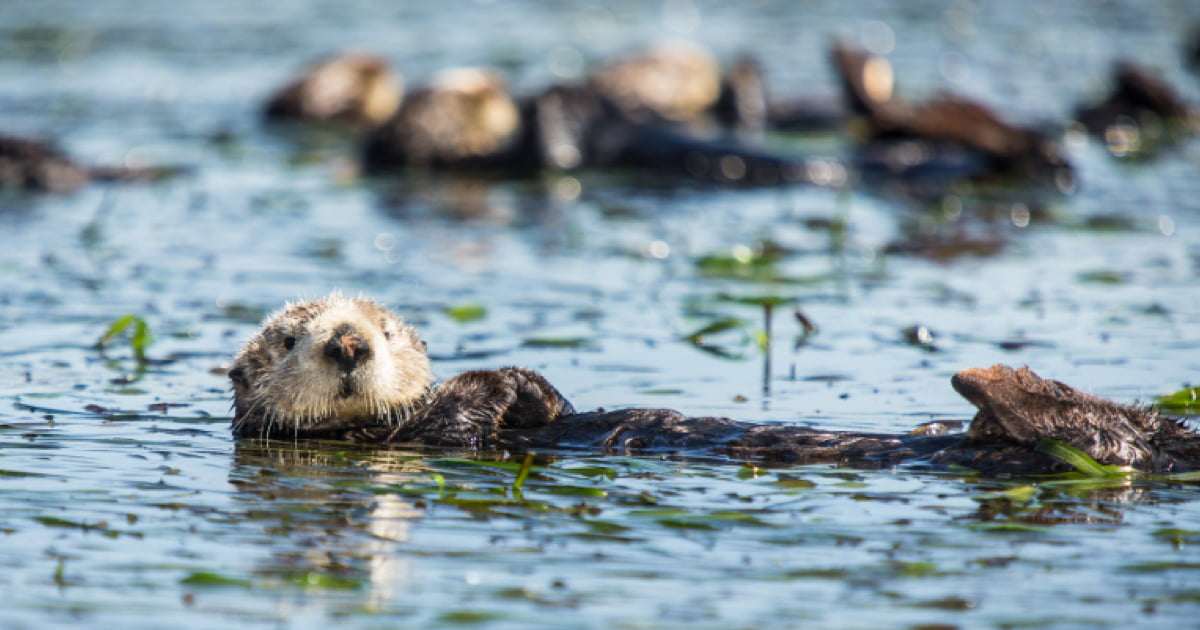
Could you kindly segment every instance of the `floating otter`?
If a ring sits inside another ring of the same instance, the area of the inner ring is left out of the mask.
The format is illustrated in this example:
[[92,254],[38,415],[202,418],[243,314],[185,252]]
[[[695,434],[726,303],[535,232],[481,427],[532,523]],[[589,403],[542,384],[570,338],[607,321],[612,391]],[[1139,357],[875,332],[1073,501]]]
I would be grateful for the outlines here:
[[724,127],[754,137],[769,129],[788,130],[833,130],[844,118],[841,108],[831,102],[797,99],[781,102],[769,102],[762,70],[755,58],[744,55],[733,60],[722,75],[720,66],[709,50],[687,41],[661,44],[604,63],[589,72],[586,83],[588,89],[610,101],[629,119],[642,122],[661,120],[678,123],[705,122],[710,117]]
[[1069,188],[1073,183],[1073,171],[1057,143],[1038,131],[1014,126],[1003,121],[985,106],[956,95],[941,94],[924,103],[914,105],[901,100],[894,95],[894,74],[891,66],[884,58],[838,43],[833,46],[831,56],[841,81],[848,106],[861,122],[864,142],[860,149],[860,161],[865,169],[877,164],[880,170],[911,176],[926,171],[937,177],[995,175],[1019,177]]
[[795,425],[759,425],[722,418],[688,417],[667,409],[631,409],[579,413],[541,374],[522,368],[468,371],[434,387],[424,343],[398,316],[372,301],[334,295],[325,299],[290,305],[268,318],[261,329],[238,354],[229,373],[234,388],[234,434],[243,437],[320,437],[380,444],[412,443],[485,449],[579,448],[610,451],[710,453],[777,465],[827,462],[875,468],[915,460],[936,466],[963,465],[988,474],[1033,474],[1065,470],[1067,465],[1034,449],[1040,438],[1052,438],[1079,449],[1102,463],[1132,466],[1144,471],[1175,472],[1200,467],[1200,435],[1151,409],[1114,403],[1037,376],[1027,368],[1015,370],[1006,366],[965,370],[955,375],[951,384],[979,410],[966,433],[931,435],[924,431],[901,435],[825,431]]
[[1154,148],[1183,136],[1200,128],[1200,112],[1192,108],[1165,82],[1147,69],[1130,62],[1118,62],[1113,71],[1114,90],[1102,101],[1091,105],[1081,106],[1076,109],[1075,116],[1093,136],[1105,142],[1113,154],[1121,156],[1132,154],[1152,152]]
[[33,192],[64,193],[72,192],[93,181],[144,181],[155,180],[184,171],[180,167],[90,167],[79,164],[50,144],[12,136],[0,134],[0,189],[13,189]]
[[[475,68],[444,71],[429,84],[411,96],[389,121],[369,133],[362,158],[367,171],[379,174],[413,166],[440,170],[488,172],[511,176],[533,175],[542,169],[623,168],[638,172],[681,175],[728,185],[771,185],[814,181],[807,161],[777,156],[739,145],[694,138],[678,131],[660,115],[628,112],[603,92],[586,85],[556,85],[520,102],[513,99],[498,72]],[[816,167],[830,169],[823,162]]]
[[583,86],[555,86],[518,105],[519,117],[499,116],[470,118],[481,111],[505,112],[513,101],[498,89],[464,90],[437,85],[423,99],[443,104],[439,107],[404,106],[392,120],[370,134],[364,155],[365,165],[370,172],[387,172],[398,168],[418,166],[460,171],[494,172],[509,175],[531,175],[543,169],[613,168],[690,177],[727,185],[773,185],[814,181],[808,161],[781,157],[744,147],[692,138],[662,125],[631,120],[605,97]]
[[271,96],[263,110],[266,118],[312,122],[330,122],[368,129],[378,126],[390,118],[399,107],[403,96],[403,80],[394,74],[386,60],[373,55],[358,53],[341,53],[316,62],[308,68],[298,77],[282,87]]
[[676,121],[694,120],[706,114],[715,107],[721,95],[722,83],[720,68],[715,58],[704,47],[684,42],[676,42],[652,47],[627,56],[614,59],[590,70],[587,80],[588,88],[612,102],[633,120],[660,117]]
[[376,171],[397,167],[423,167],[469,169],[502,169],[518,150],[521,128],[520,114],[500,73],[484,68],[456,68],[442,71],[427,85],[414,92],[388,121],[368,137],[365,152],[367,168]]

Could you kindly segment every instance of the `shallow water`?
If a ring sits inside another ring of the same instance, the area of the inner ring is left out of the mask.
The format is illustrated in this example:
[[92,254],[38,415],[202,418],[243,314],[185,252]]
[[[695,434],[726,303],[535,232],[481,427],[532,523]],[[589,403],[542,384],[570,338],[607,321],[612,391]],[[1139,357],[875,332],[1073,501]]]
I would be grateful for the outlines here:
[[[514,492],[517,462],[477,463],[467,454],[373,453],[337,444],[235,443],[228,435],[229,398],[221,368],[266,313],[288,300],[340,290],[374,296],[420,325],[443,379],[466,369],[514,364],[539,368],[581,409],[630,405],[670,406],[690,413],[896,432],[931,419],[969,419],[972,410],[947,385],[959,368],[1009,362],[1119,400],[1150,399],[1195,382],[1200,344],[1200,141],[1186,140],[1151,162],[1127,163],[1077,134],[1067,144],[1082,185],[1069,197],[986,200],[957,190],[924,210],[866,189],[717,190],[695,185],[656,189],[596,173],[474,188],[428,176],[366,182],[348,177],[350,148],[328,134],[269,130],[259,123],[256,105],[306,60],[349,45],[393,58],[413,86],[440,66],[502,64],[517,89],[532,89],[591,60],[664,36],[688,36],[710,44],[724,60],[746,50],[764,59],[775,94],[833,95],[823,49],[832,34],[883,46],[890,31],[901,89],[915,99],[947,87],[982,98],[1021,123],[1060,120],[1078,99],[1102,93],[1112,59],[1129,55],[1161,71],[1192,103],[1200,103],[1200,80],[1180,67],[1180,43],[1200,14],[1190,3],[865,3],[446,3],[401,7],[309,2],[24,2],[0,4],[0,104],[4,131],[58,138],[71,154],[92,163],[186,163],[195,174],[155,185],[98,185],[67,197],[0,197],[0,466],[0,586],[6,594],[0,626],[253,627],[395,626],[572,627],[1187,626],[1200,607],[1200,506],[1194,485],[1144,480],[1109,488],[993,480],[907,470],[869,472],[816,467],[764,472],[733,462],[560,454]],[[994,253],[937,260],[886,252],[914,232],[963,233],[1002,245]],[[144,317],[156,338],[144,371],[121,344],[101,352],[90,347],[112,321],[128,312]],[[744,255],[766,238],[786,252],[763,279],[706,275],[701,257]],[[772,139],[782,148],[839,157],[845,143],[832,136]],[[723,317],[745,322],[714,340],[723,355],[692,346],[683,337]],[[769,363],[757,344],[763,309],[729,297],[788,299],[774,311]],[[913,324],[933,329],[935,352],[903,341]],[[481,304],[487,316],[463,324],[446,310]],[[796,309],[818,327],[805,337]]]

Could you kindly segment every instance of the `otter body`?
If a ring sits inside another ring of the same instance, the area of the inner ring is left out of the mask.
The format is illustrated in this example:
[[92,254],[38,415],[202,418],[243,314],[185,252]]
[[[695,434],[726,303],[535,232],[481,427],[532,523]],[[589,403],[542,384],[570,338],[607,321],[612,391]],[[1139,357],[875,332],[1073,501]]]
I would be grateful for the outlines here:
[[88,183],[92,176],[89,169],[76,163],[63,153],[49,145],[25,139],[0,135],[0,188],[46,192],[64,193],[73,191]]
[[913,461],[935,466],[963,465],[987,474],[1039,474],[1066,470],[1069,466],[1036,450],[1038,439],[1049,438],[1071,445],[1104,464],[1125,465],[1146,471],[1177,472],[1200,467],[1200,435],[1149,408],[1114,403],[1037,376],[1026,367],[1018,370],[1002,365],[959,372],[951,381],[956,390],[979,409],[967,432],[947,435],[834,432],[793,425],[763,425],[711,417],[690,417],[668,409],[631,409],[579,413],[542,375],[519,367],[465,372],[434,388],[424,344],[396,315],[372,301],[338,296],[293,305],[270,317],[235,359],[230,375],[234,391],[234,432],[241,437],[326,437],[381,445],[405,443],[487,449],[574,448],[609,451],[709,453],[777,465],[827,463],[875,468]]
[[986,106],[957,95],[941,94],[924,103],[911,105],[895,96],[895,77],[891,66],[885,59],[842,44],[835,44],[831,51],[831,57],[842,86],[848,108],[861,122],[863,136],[857,161],[864,171],[913,176],[928,174],[939,178],[974,177],[993,175],[1023,178],[1031,181],[1060,185],[1073,180],[1073,168],[1063,155],[1057,143],[1038,131],[1013,125],[1002,120]]
[[70,193],[93,181],[151,181],[183,172],[185,169],[178,167],[90,167],[79,164],[50,144],[22,138],[0,134],[0,189],[12,189],[32,192],[55,193]]
[[1101,102],[1076,108],[1075,117],[1095,137],[1105,142],[1114,154],[1122,155],[1153,152],[1157,149],[1200,129],[1200,112],[1188,105],[1171,86],[1149,70],[1129,62],[1118,62],[1113,71],[1113,91]]
[[647,110],[626,110],[603,91],[584,85],[556,85],[518,103],[496,73],[480,69],[458,69],[444,73],[411,96],[394,116],[368,136],[362,157],[367,171],[378,173],[411,167],[492,172],[508,175],[528,175],[546,169],[566,171],[585,168],[626,169],[638,172],[678,175],[728,185],[773,185],[811,181],[807,161],[777,156],[743,146],[694,138]]

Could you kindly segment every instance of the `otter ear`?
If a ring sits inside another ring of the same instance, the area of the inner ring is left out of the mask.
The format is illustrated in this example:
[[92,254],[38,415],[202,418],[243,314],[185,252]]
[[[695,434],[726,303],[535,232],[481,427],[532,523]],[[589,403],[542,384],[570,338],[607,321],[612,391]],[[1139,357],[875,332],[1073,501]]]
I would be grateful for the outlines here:
[[245,387],[249,385],[245,376],[244,369],[239,367],[228,370],[228,375],[230,379],[235,385],[239,385]]

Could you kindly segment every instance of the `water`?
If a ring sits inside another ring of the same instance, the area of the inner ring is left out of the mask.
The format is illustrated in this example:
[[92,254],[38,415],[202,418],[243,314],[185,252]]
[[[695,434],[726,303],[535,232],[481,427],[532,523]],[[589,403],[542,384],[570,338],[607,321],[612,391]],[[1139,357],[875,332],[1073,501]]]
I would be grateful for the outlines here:
[[[0,106],[4,131],[55,138],[84,162],[191,163],[194,175],[155,185],[95,186],[67,197],[0,199],[0,492],[2,626],[251,627],[654,627],[1179,626],[1193,622],[1199,599],[1195,487],[1147,480],[1110,488],[1040,485],[902,470],[867,472],[817,467],[765,472],[730,462],[562,454],[514,492],[515,462],[484,466],[449,454],[378,453],[335,444],[235,443],[228,434],[229,397],[221,369],[265,313],[290,300],[340,290],[374,296],[420,325],[442,379],[467,369],[516,364],[540,369],[580,408],[651,405],[766,422],[800,422],[844,429],[902,431],[929,419],[968,419],[972,410],[947,385],[960,368],[1009,362],[1119,400],[1148,399],[1196,382],[1200,261],[1200,142],[1187,140],[1150,162],[1123,163],[1083,137],[1067,142],[1082,183],[1077,194],[1039,204],[1020,197],[986,203],[959,191],[922,210],[867,191],[650,189],[594,173],[468,190],[429,176],[367,183],[346,178],[349,147],[326,134],[296,135],[263,129],[256,104],[307,60],[344,47],[375,50],[394,60],[412,86],[445,65],[499,63],[518,90],[531,90],[576,66],[660,37],[687,36],[708,43],[724,60],[747,50],[763,58],[774,94],[833,95],[823,48],[832,34],[883,47],[890,31],[901,90],[915,100],[945,87],[987,100],[1010,119],[1028,123],[1063,119],[1077,100],[1103,92],[1112,59],[1129,55],[1157,69],[1193,103],[1200,103],[1200,81],[1181,67],[1180,44],[1200,13],[1188,3],[747,3],[586,4],[507,2],[396,6],[308,1],[291,3],[9,2],[0,6]],[[1004,244],[997,254],[939,260],[885,253],[887,245],[920,231],[961,232]],[[705,276],[696,260],[752,249],[765,238],[785,249],[771,281]],[[91,348],[110,322],[129,312],[145,318],[156,338],[142,371],[126,346]],[[769,379],[755,339],[763,312],[729,296],[786,298],[774,315]],[[726,316],[745,324],[715,340],[732,359],[698,349],[682,337]],[[775,139],[784,147],[837,156],[843,143],[835,137]],[[911,324],[933,329],[937,353],[902,341]],[[461,324],[446,309],[481,304],[487,317]],[[583,340],[565,349],[527,343],[540,338]],[[805,339],[795,309],[817,324]],[[1020,202],[1035,210],[1027,228],[1020,224]]]

